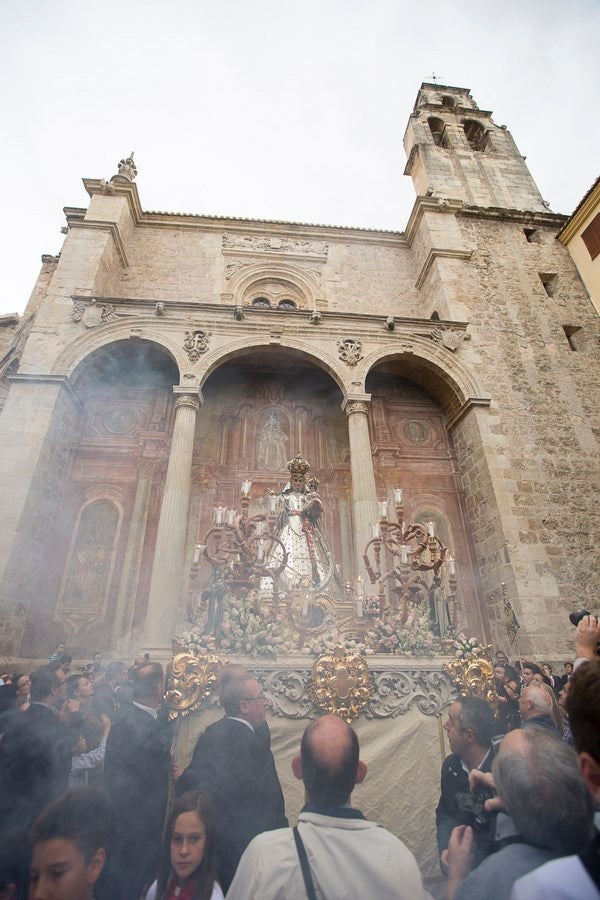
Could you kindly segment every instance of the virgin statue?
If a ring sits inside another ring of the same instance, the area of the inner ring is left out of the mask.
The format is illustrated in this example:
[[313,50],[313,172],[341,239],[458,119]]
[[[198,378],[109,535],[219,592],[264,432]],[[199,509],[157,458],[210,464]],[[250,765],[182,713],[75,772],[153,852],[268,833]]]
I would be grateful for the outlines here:
[[[305,589],[322,590],[328,585],[335,571],[335,565],[321,528],[321,519],[323,512],[323,504],[317,492],[318,481],[315,477],[307,481],[306,476],[310,466],[299,454],[286,465],[290,473],[290,480],[281,493],[283,504],[276,525],[276,534],[288,553],[287,565],[279,580],[279,588],[289,591]],[[273,560],[282,556],[280,547],[275,546],[272,555]]]
[[259,467],[270,470],[276,470],[281,468],[285,465],[286,453],[286,437],[274,412],[272,410],[258,436],[258,448],[257,459]]

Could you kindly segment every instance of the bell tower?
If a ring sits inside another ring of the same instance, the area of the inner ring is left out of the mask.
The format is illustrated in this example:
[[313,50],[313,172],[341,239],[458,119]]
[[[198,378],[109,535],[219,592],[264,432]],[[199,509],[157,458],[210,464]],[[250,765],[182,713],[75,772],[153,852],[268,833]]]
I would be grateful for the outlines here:
[[509,131],[493,122],[491,112],[479,109],[468,89],[424,82],[421,86],[405,133],[404,142],[408,160],[404,173],[412,177],[417,195],[443,197],[475,206],[547,212],[543,199]]

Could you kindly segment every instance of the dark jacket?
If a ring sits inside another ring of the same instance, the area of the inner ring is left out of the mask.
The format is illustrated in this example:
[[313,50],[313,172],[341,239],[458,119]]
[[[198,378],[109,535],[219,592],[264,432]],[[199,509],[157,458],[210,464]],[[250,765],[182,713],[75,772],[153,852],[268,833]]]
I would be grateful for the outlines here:
[[226,891],[232,879],[243,851],[256,835],[265,831],[287,827],[283,795],[276,771],[272,752],[263,739],[242,722],[226,717],[210,725],[198,740],[189,766],[176,783],[177,795],[193,788],[199,788],[211,796],[215,811],[217,871],[222,888]]
[[172,729],[168,724],[132,704],[128,704],[121,709],[108,736],[104,760],[103,782],[111,801],[113,816],[113,839],[108,857],[111,871],[121,888],[123,898],[138,897],[144,884],[154,879],[160,850],[162,830],[166,809],[171,763],[171,751]]
[[14,826],[26,829],[30,826],[44,808],[66,790],[72,757],[69,737],[66,729],[52,708],[33,702],[25,712],[18,713],[9,724],[0,745],[0,821],[3,829]]
[[[454,827],[464,824],[471,824],[470,819],[461,813],[457,799],[458,792],[469,792],[468,775],[462,766],[460,757],[456,754],[450,754],[443,762],[441,772],[441,795],[436,811],[436,825],[438,849],[440,853],[447,848],[451,832]],[[480,767],[481,772],[490,772],[493,759],[493,752],[490,752],[485,761]],[[481,851],[484,856],[484,839],[478,840],[476,836],[476,840],[481,846]]]

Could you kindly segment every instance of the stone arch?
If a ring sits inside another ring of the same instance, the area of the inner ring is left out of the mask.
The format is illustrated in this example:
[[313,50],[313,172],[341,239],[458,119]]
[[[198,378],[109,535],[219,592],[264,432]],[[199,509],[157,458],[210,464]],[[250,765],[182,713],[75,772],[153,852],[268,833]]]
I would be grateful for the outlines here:
[[429,339],[412,338],[409,346],[400,347],[397,351],[380,348],[365,356],[357,368],[354,376],[362,381],[363,389],[369,372],[382,362],[389,360],[401,361],[406,366],[402,374],[428,390],[444,410],[450,422],[454,420],[461,410],[471,402],[475,402],[481,405],[489,405],[491,399],[484,391],[464,365],[448,350],[435,344]]
[[269,349],[276,350],[289,350],[294,355],[311,363],[328,374],[334,381],[345,396],[348,390],[347,378],[348,374],[341,366],[340,361],[319,349],[318,356],[313,349],[309,349],[305,342],[286,337],[276,342],[267,343],[259,341],[249,344],[247,338],[235,340],[214,350],[209,350],[202,359],[205,367],[199,375],[200,390],[211,374],[221,365],[234,359],[259,352],[263,353]]
[[56,360],[52,370],[52,374],[59,375],[66,375],[71,379],[82,363],[96,351],[115,343],[127,341],[142,341],[156,345],[164,350],[174,363],[181,379],[184,372],[190,372],[190,362],[182,347],[177,345],[171,338],[163,333],[157,332],[156,328],[140,327],[137,320],[134,326],[131,322],[120,324],[111,324],[109,328],[84,333],[69,344]]
[[312,272],[286,263],[272,262],[267,265],[262,263],[245,266],[232,276],[229,289],[235,305],[250,305],[253,299],[265,295],[264,286],[272,282],[289,287],[292,300],[296,301],[299,308],[308,309],[314,309],[324,303],[323,289],[318,280]]

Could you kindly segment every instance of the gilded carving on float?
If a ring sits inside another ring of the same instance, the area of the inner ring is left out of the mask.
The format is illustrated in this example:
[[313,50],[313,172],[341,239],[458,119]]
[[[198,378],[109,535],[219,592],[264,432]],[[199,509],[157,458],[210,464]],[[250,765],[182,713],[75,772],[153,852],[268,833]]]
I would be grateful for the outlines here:
[[479,649],[479,654],[453,660],[444,666],[445,671],[449,674],[453,684],[460,695],[476,697],[487,701],[496,707],[497,703],[497,697],[494,687],[494,670],[490,661],[491,657],[491,645]]
[[373,686],[368,667],[362,656],[348,653],[341,648],[336,648],[333,654],[320,656],[314,664],[310,694],[316,706],[326,713],[335,714],[349,723],[359,715],[373,695]]
[[199,657],[186,652],[175,654],[170,669],[166,698],[170,708],[169,718],[174,719],[180,716],[184,717],[198,710],[202,704],[212,693],[220,671],[224,664],[221,658],[214,656],[207,656]]

